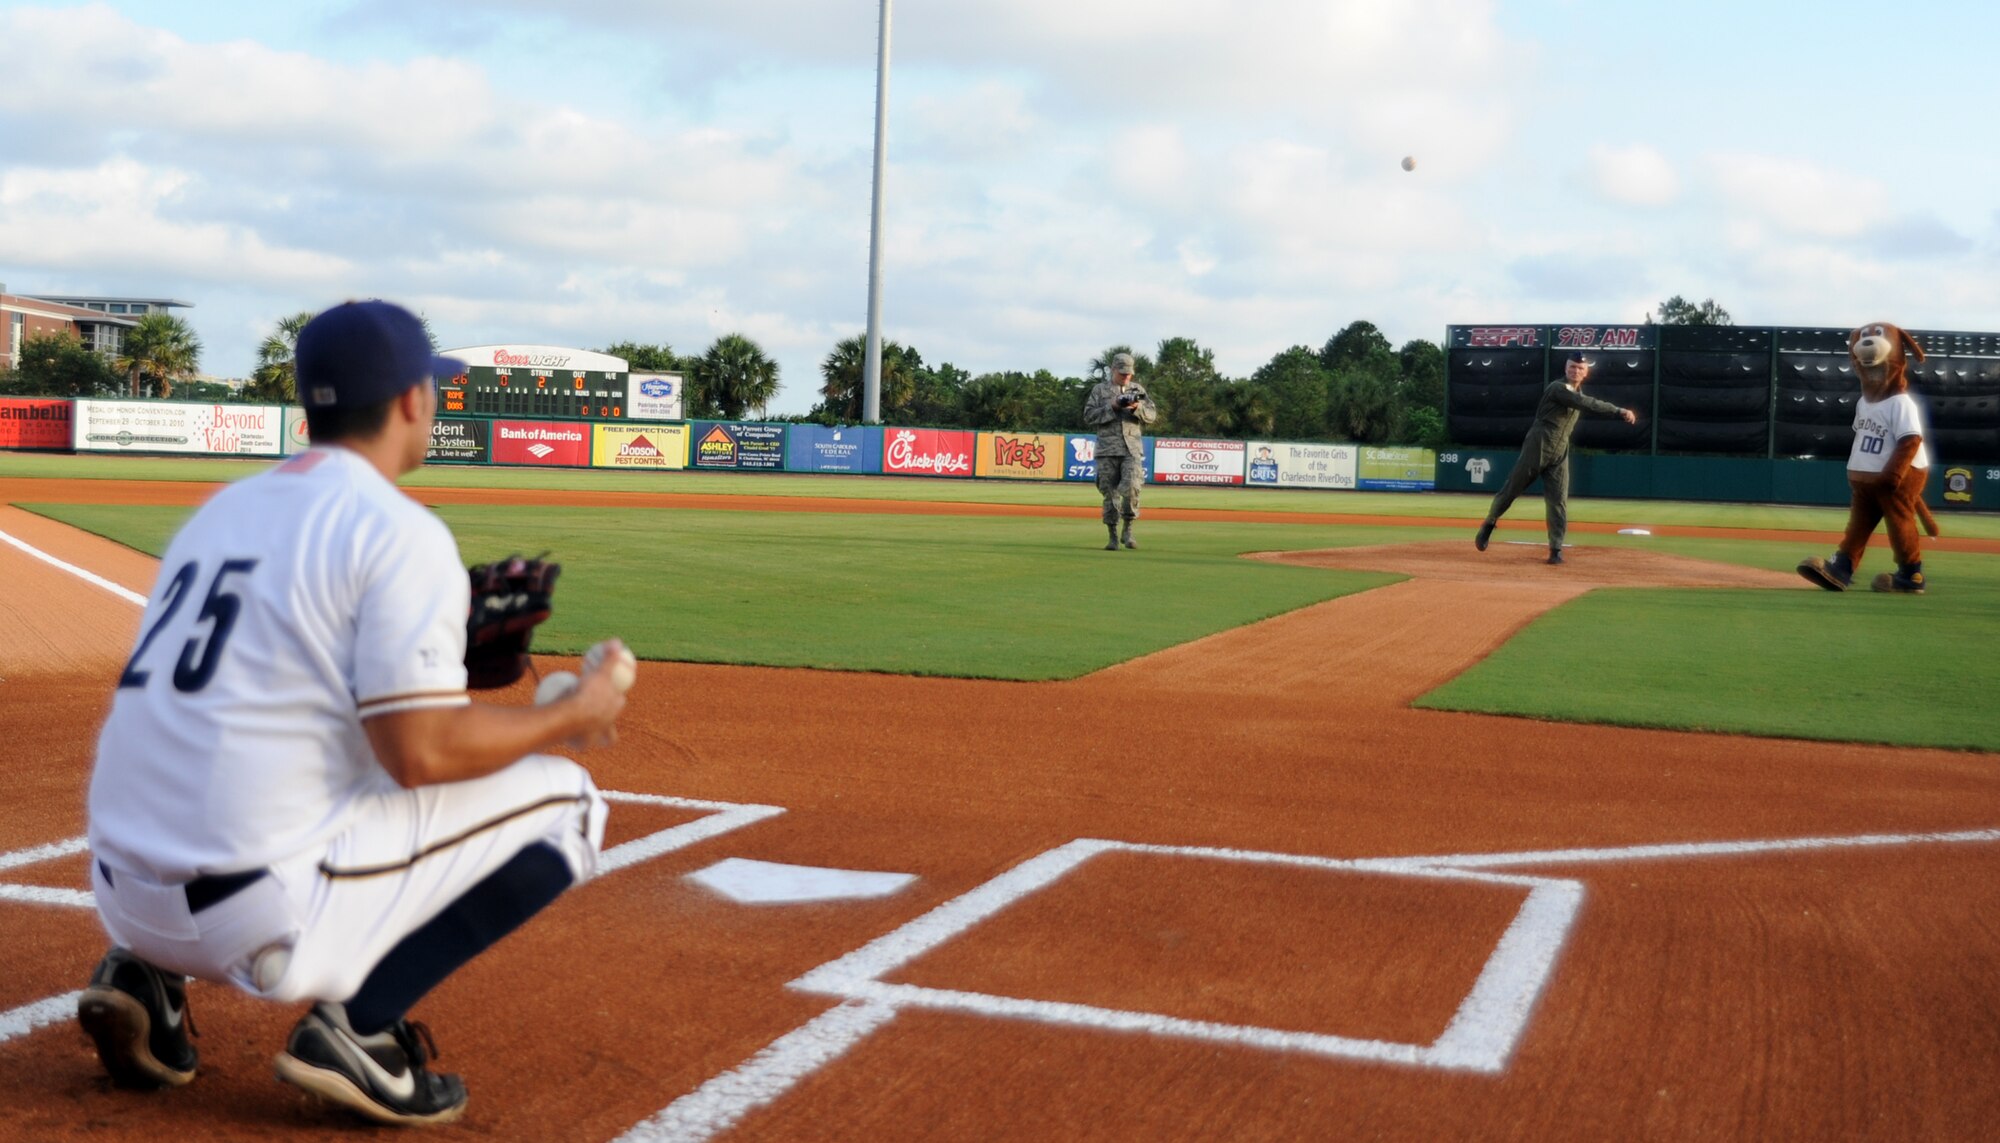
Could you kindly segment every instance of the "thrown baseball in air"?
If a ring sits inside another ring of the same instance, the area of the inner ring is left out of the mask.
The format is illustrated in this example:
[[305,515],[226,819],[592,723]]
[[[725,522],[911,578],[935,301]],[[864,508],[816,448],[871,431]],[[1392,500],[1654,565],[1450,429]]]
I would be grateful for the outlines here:
[[1407,156],[1401,160],[1401,169],[1407,172],[1414,171],[1416,164],[1414,157]]
[[575,673],[567,671],[554,671],[542,678],[536,687],[535,696],[535,705],[544,705],[558,701],[567,696],[579,686],[581,680]]
[[[618,643],[616,658],[612,660],[608,667],[613,685],[622,693],[629,691],[636,680],[636,657],[622,645]],[[606,640],[593,645],[584,655],[583,664],[586,671],[594,672],[604,665],[605,658],[615,641]]]

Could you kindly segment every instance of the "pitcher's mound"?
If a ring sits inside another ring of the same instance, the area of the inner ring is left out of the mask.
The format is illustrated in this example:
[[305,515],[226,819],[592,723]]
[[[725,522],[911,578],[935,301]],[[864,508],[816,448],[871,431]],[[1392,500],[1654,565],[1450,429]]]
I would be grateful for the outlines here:
[[1564,566],[1546,565],[1547,549],[1539,544],[1517,544],[1497,541],[1483,554],[1468,541],[1454,540],[1303,551],[1255,553],[1251,558],[1296,565],[1399,573],[1423,579],[1488,583],[1511,582],[1589,586],[1754,587],[1811,590],[1811,586],[1794,574],[1714,562],[1629,547],[1573,546],[1566,549]]

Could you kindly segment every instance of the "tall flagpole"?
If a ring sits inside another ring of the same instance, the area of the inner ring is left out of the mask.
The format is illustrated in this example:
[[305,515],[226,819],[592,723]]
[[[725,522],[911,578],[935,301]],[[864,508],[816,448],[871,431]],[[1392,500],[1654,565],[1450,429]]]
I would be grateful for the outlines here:
[[892,0],[881,0],[879,22],[878,75],[875,131],[870,259],[869,263],[867,336],[863,383],[862,423],[874,424],[880,422],[881,334],[880,330],[882,229]]

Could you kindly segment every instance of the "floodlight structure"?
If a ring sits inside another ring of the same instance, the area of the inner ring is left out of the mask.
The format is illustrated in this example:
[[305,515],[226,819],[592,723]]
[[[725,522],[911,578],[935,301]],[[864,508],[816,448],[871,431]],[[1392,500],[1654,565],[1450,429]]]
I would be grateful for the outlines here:
[[877,93],[873,166],[871,237],[868,283],[868,311],[865,361],[864,365],[862,423],[880,423],[881,361],[882,357],[880,321],[881,301],[881,260],[889,64],[890,58],[892,0],[880,0]]

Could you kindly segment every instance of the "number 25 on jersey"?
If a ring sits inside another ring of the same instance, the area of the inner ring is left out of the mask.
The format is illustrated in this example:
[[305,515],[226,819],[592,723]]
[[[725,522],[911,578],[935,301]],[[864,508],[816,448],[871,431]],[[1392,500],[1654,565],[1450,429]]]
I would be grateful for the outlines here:
[[[258,563],[253,559],[224,560],[209,583],[206,595],[190,626],[195,629],[183,646],[173,668],[172,683],[182,693],[198,692],[211,681],[242,607],[241,597],[230,588],[230,577],[248,574]],[[140,668],[151,647],[184,605],[201,573],[197,561],[188,561],[175,572],[162,598],[158,617],[141,638],[119,681],[119,688],[147,686],[152,671]]]

